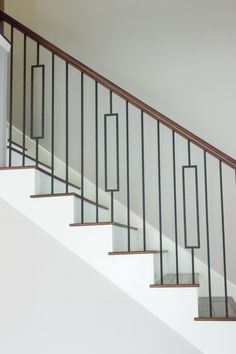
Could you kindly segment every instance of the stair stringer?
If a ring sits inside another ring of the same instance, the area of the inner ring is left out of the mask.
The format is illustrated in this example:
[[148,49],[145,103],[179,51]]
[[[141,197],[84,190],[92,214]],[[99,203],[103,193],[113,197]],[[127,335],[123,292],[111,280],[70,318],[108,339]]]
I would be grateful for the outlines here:
[[150,289],[149,284],[154,281],[154,255],[116,256],[111,257],[106,254],[112,249],[112,225],[94,227],[88,226],[80,228],[70,228],[69,223],[73,219],[74,207],[74,197],[32,199],[28,197],[35,192],[35,184],[37,172],[33,167],[28,169],[2,170],[0,174],[0,185],[5,187],[0,188],[0,197],[6,201],[78,256],[152,313],[206,354],[224,352],[225,348],[234,348],[235,326],[234,322],[223,323],[219,322],[194,322],[193,318],[197,315],[197,288]]

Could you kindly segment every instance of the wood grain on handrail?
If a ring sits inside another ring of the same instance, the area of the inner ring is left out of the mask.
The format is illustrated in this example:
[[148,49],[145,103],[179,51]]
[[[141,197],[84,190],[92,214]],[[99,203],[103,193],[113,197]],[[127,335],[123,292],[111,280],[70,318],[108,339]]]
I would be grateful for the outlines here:
[[236,169],[236,160],[226,154],[212,145],[208,143],[199,137],[148,105],[124,90],[120,87],[96,72],[73,57],[51,43],[13,18],[2,11],[0,11],[0,21],[4,21],[23,33],[53,53],[60,58],[67,62],[74,67],[78,69],[97,82],[141,110],[145,113],[158,121],[205,151],[234,169]]

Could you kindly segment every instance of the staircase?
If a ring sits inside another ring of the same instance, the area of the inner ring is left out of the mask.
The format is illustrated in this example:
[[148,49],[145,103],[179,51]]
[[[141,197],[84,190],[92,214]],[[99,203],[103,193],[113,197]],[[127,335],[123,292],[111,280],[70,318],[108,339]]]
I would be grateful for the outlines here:
[[234,269],[234,244],[232,236],[236,227],[234,213],[236,205],[235,171],[236,161],[128,93],[50,43],[5,13],[0,11],[0,20],[4,22],[4,33],[11,43],[9,91],[9,120],[7,126],[7,166],[0,167],[0,197],[10,204],[84,261],[190,342],[205,353],[224,353],[226,345],[232,353],[236,315],[236,281]]

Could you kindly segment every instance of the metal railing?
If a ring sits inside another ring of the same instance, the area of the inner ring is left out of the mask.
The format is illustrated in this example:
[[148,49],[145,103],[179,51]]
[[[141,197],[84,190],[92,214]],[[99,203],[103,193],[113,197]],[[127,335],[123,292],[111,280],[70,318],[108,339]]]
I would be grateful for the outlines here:
[[[191,255],[191,264],[192,284],[195,284],[195,268],[196,256],[207,263],[207,283],[209,302],[209,316],[213,318],[212,303],[212,257],[217,249],[218,259],[213,266],[220,269],[223,279],[223,294],[225,301],[225,317],[229,317],[228,298],[228,280],[227,267],[233,260],[228,257],[231,247],[229,232],[233,235],[233,217],[224,211],[229,198],[224,195],[225,189],[235,190],[235,186],[231,181],[236,169],[236,161],[219,150],[185,129],[92,70],[1,11],[0,19],[5,22],[6,33],[12,45],[10,67],[9,114],[9,166],[12,166],[13,130],[16,125],[22,132],[22,166],[26,165],[26,139],[32,139],[35,143],[35,165],[40,166],[40,145],[47,147],[51,157],[51,175],[50,193],[55,194],[55,160],[63,149],[65,193],[70,191],[70,174],[71,166],[77,159],[78,164],[81,203],[80,214],[80,223],[86,222],[84,206],[86,191],[86,179],[91,180],[95,186],[95,210],[94,222],[103,221],[99,215],[99,195],[101,190],[110,194],[110,222],[116,221],[115,199],[126,205],[127,247],[128,252],[132,251],[131,228],[133,206],[142,219],[142,239],[143,251],[148,250],[150,243],[147,225],[152,224],[158,229],[158,246],[160,250],[160,283],[165,284],[165,269],[163,257],[164,245],[164,234],[171,237],[175,245],[175,266],[176,284],[179,285],[180,265],[179,245],[189,250]],[[213,248],[211,241],[216,239],[211,230],[214,216],[222,223],[217,247]],[[55,108],[64,101],[63,111],[58,119]],[[63,125],[64,138],[58,137],[57,127]],[[35,119],[35,106],[40,107],[41,114]],[[77,108],[71,108],[71,101],[74,96],[74,101],[78,100]],[[76,77],[77,81],[71,90],[71,80]],[[196,236],[194,242],[189,240],[190,233]],[[15,96],[15,88],[20,86],[19,94]],[[35,81],[42,83],[39,90],[36,86]],[[55,94],[60,86],[63,92]],[[35,96],[35,90],[42,93]],[[20,112],[13,107],[21,107]],[[36,80],[37,73],[42,75]],[[79,75],[73,74],[75,69]],[[18,75],[14,76],[17,69]]]

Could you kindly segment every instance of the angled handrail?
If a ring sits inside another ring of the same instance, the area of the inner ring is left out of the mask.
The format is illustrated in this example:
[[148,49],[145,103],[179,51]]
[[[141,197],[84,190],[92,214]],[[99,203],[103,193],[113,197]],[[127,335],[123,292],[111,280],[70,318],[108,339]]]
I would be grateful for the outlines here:
[[4,21],[13,26],[20,31],[62,59],[88,76],[127,101],[161,123],[177,133],[194,144],[232,168],[236,170],[236,160],[191,132],[145,103],[123,89],[111,81],[107,79],[64,51],[42,37],[4,12],[0,10],[0,21]]

